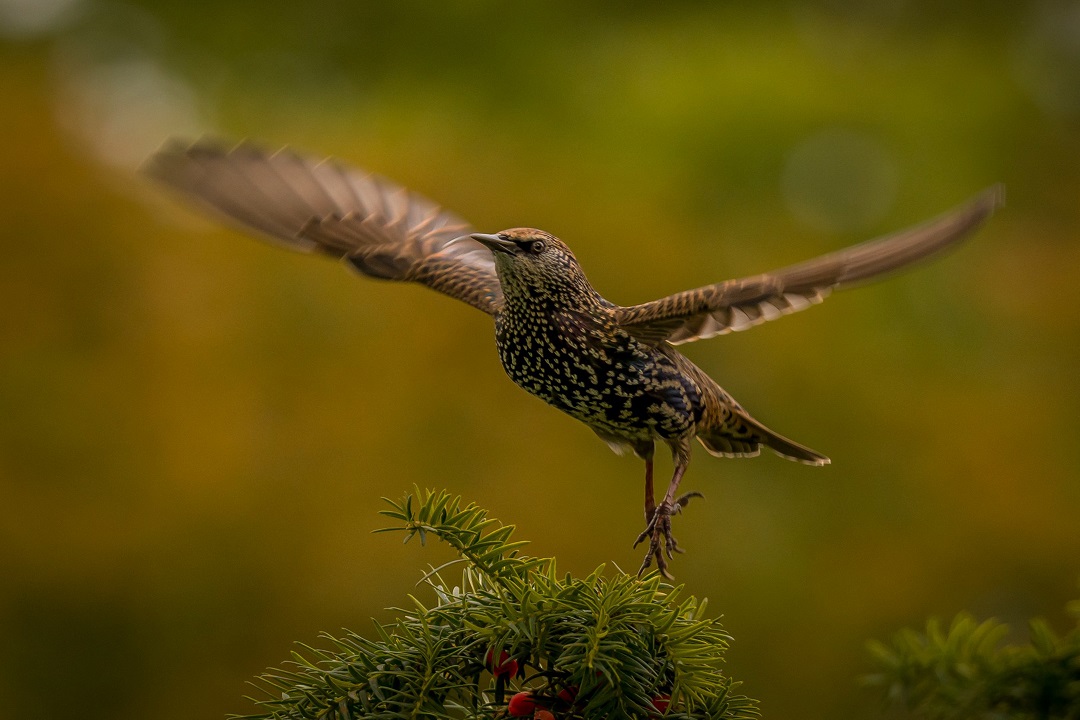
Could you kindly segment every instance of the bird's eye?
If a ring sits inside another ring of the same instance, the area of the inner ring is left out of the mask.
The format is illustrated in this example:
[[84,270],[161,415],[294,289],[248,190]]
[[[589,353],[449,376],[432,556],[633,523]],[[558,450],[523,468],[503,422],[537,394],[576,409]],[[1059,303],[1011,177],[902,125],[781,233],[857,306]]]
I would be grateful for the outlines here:
[[535,240],[530,245],[530,250],[533,254],[537,254],[541,253],[545,249],[545,245],[544,241],[540,240]]

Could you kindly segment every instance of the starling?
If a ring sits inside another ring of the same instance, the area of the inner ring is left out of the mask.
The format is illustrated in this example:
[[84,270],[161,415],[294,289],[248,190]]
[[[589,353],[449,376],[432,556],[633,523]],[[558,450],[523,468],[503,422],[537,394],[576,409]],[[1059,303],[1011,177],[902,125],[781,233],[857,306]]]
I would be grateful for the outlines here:
[[[1003,188],[992,186],[962,205],[922,225],[775,271],[697,288],[635,306],[617,306],[595,291],[568,246],[542,229],[517,228],[484,235],[430,201],[384,179],[331,160],[319,161],[284,149],[271,154],[247,142],[231,149],[204,139],[192,145],[171,141],[148,160],[143,171],[258,235],[289,248],[333,256],[368,277],[420,283],[493,315],[497,350],[506,373],[517,385],[586,424],[616,452],[631,451],[645,462],[644,504],[646,527],[634,543],[649,542],[640,573],[655,559],[658,571],[668,577],[668,562],[679,549],[669,521],[696,493],[677,496],[695,437],[711,455],[726,457],[756,456],[763,446],[788,459],[819,467],[830,459],[765,427],[699,368],[675,349],[676,345],[744,329],[817,304],[833,290],[845,288],[908,265],[951,246],[977,228],[1003,201]],[[662,500],[656,504],[653,489],[654,444],[664,441],[673,453],[674,471]]]

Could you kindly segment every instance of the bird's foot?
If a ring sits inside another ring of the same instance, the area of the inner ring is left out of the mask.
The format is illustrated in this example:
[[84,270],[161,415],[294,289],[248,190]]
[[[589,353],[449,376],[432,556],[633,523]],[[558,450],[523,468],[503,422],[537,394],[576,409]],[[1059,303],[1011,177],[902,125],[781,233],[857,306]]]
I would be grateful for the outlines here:
[[672,580],[673,576],[667,570],[668,565],[667,560],[673,558],[674,553],[683,553],[671,531],[671,516],[680,512],[692,498],[705,496],[698,492],[691,492],[680,497],[670,504],[666,499],[656,507],[647,526],[633,543],[635,548],[647,538],[650,542],[646,555],[638,572],[639,577],[646,571],[655,559],[657,569],[665,579]]

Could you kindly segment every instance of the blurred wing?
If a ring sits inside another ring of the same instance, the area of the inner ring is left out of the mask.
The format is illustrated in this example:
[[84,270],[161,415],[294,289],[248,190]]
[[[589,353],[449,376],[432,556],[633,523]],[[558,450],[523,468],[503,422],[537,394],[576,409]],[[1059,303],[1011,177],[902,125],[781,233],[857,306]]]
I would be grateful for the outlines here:
[[174,140],[150,157],[142,169],[146,174],[196,200],[265,239],[298,251],[319,252],[338,258],[367,275],[383,279],[418,282],[493,314],[503,300],[491,252],[475,240],[449,241],[472,231],[468,224],[423,197],[376,176],[357,171],[332,160],[318,161],[284,149],[272,154],[245,142],[231,150],[208,140],[189,145]]
[[955,244],[983,223],[1004,200],[1004,188],[999,185],[986,190],[968,202],[922,225],[866,242],[801,263],[760,275],[728,281],[678,293],[649,303],[617,309],[615,318],[626,331],[645,342],[680,344],[748,328],[819,303],[834,289],[842,289],[904,267]]

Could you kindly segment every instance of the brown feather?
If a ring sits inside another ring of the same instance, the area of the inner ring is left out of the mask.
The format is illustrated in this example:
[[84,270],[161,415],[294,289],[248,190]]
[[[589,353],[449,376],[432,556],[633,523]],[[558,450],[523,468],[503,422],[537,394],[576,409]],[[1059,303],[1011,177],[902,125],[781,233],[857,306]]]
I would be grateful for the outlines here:
[[833,290],[846,288],[908,266],[956,244],[984,222],[1003,203],[1004,193],[1001,185],[986,190],[968,202],[922,225],[768,273],[724,282],[678,293],[652,302],[618,309],[615,316],[625,330],[644,342],[680,344],[748,328],[821,302]]
[[429,200],[380,177],[361,172],[330,160],[320,161],[283,149],[271,154],[247,142],[230,149],[212,140],[201,140],[191,145],[172,140],[142,166],[145,174],[204,204],[246,230],[255,230],[262,238],[301,252],[319,252],[341,259],[362,273],[377,278],[421,283],[494,315],[502,303],[502,294],[490,251],[472,239],[449,242],[472,231],[469,225]]

